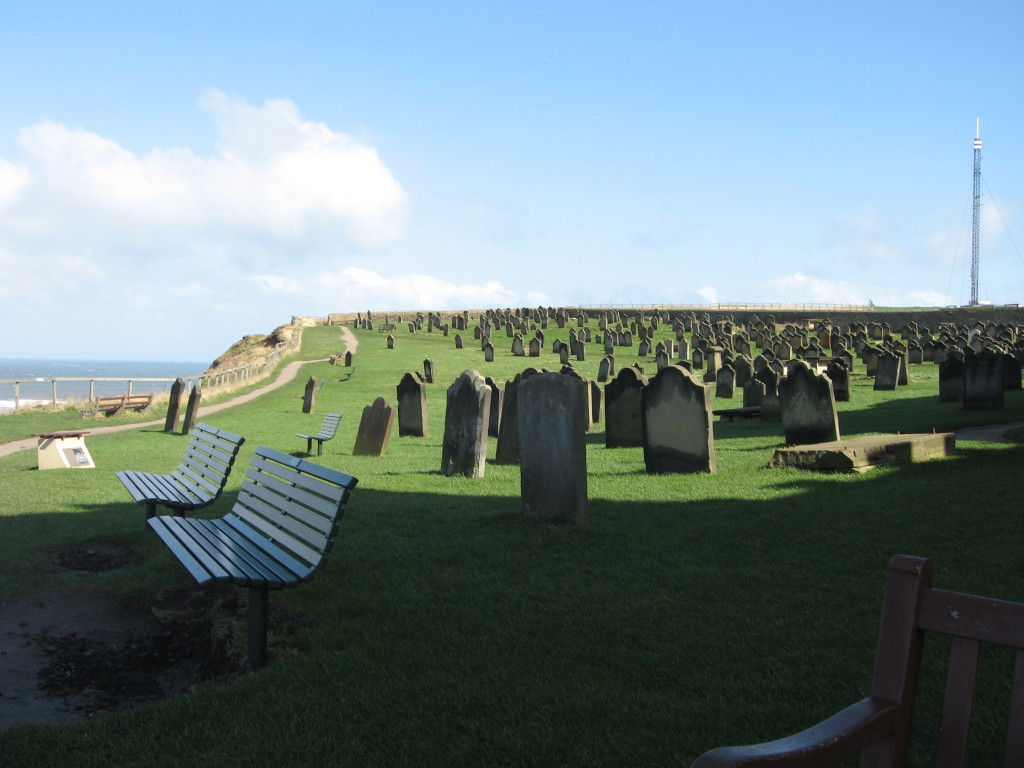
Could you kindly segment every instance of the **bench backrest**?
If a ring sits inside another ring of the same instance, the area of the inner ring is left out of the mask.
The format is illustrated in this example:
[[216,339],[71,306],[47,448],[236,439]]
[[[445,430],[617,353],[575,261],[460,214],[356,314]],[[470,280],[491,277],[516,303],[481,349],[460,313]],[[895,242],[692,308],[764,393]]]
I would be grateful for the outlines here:
[[223,491],[229,474],[245,438],[202,422],[199,422],[193,429],[179,465],[172,474],[187,485],[195,485],[215,497]]
[[283,565],[292,575],[284,584],[289,585],[312,579],[331,548],[345,505],[358,479],[341,472],[261,446],[256,451],[246,472],[246,477],[231,513],[223,519],[252,542],[255,550],[253,558],[270,558],[277,573]]
[[342,414],[327,414],[324,418],[323,422],[317,437],[323,439],[329,439],[334,437],[338,428],[340,422],[342,418]]
[[862,766],[901,766],[905,762],[924,640],[927,633],[939,633],[952,638],[937,754],[940,766],[953,768],[965,765],[967,745],[975,690],[976,677],[982,642],[1016,649],[1004,755],[1004,766],[1024,766],[1024,604],[931,588],[932,568],[929,560],[899,555],[892,562],[887,586],[871,691],[872,696],[899,703],[901,711],[899,720],[905,724],[892,739],[865,753]]

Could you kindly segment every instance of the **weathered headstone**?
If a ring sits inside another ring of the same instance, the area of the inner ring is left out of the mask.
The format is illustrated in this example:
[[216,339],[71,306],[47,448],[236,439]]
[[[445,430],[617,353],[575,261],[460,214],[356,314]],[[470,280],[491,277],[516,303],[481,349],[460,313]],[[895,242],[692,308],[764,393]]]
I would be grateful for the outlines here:
[[173,432],[176,427],[180,412],[181,401],[184,393],[185,383],[182,378],[177,378],[172,385],[170,389],[168,408],[165,421],[164,432]]
[[490,407],[488,422],[488,436],[497,438],[500,433],[500,429],[501,415],[503,406],[504,392],[499,383],[489,375],[485,381],[491,392]]
[[716,382],[715,397],[727,399],[731,399],[734,397],[735,379],[735,369],[729,364],[723,364],[716,372]]
[[877,353],[876,362],[875,378],[873,388],[876,391],[892,391],[896,389],[900,371],[901,360],[901,356],[885,351]]
[[395,416],[395,410],[384,397],[378,397],[372,405],[366,406],[363,410],[353,450],[353,456],[384,456],[389,442]]
[[455,349],[464,349],[464,342],[463,338],[461,334],[456,334],[455,339]]
[[485,362],[494,362],[494,358],[495,354],[493,345],[488,341],[483,345],[484,359]]
[[1003,408],[1004,400],[1002,381],[1002,370],[1003,358],[1002,353],[991,349],[985,349],[980,352],[966,351],[964,355],[964,386],[963,393],[964,409],[969,410],[999,409]]
[[387,349],[392,350],[395,348],[395,339],[393,335],[389,334],[386,341],[387,343]]
[[528,368],[506,383],[504,390],[499,433],[496,447],[495,464],[500,465],[511,465],[518,464],[520,459],[520,447],[518,425],[518,388],[522,380],[542,372],[535,368]]
[[716,463],[713,433],[712,392],[692,373],[678,366],[670,366],[659,371],[642,392],[642,413],[645,467],[648,473],[677,473],[716,472]]
[[490,407],[490,390],[483,377],[475,370],[465,370],[448,389],[444,436],[442,446],[441,471],[445,476],[462,475],[469,477],[483,477],[485,469],[487,442],[487,429]]
[[426,384],[418,372],[407,372],[397,386],[397,399],[399,430],[399,436],[429,437],[427,404],[426,403]]
[[310,377],[306,385],[303,398],[302,412],[308,414],[313,412],[315,408],[315,402],[317,389],[315,377]]
[[648,384],[648,379],[634,367],[628,367],[620,370],[616,376],[605,388],[605,426],[606,448],[627,447],[643,447],[642,402],[642,392]]
[[522,508],[526,516],[537,516],[553,521],[583,525],[588,522],[586,447],[586,427],[581,418],[584,408],[586,382],[580,378],[553,373],[542,373],[523,380],[519,387],[518,422],[520,446],[520,468]]
[[197,422],[202,397],[202,393],[201,389],[198,385],[194,385],[190,393],[187,403],[185,415],[181,434],[186,435],[190,434]]
[[428,358],[423,360],[423,380],[428,384],[434,384],[434,371],[432,359]]
[[783,427],[787,446],[836,441],[840,438],[839,427],[832,384],[827,376],[814,374],[805,363],[799,362],[789,367],[789,374],[780,380],[778,386]]
[[850,387],[849,372],[844,362],[840,359],[833,359],[826,367],[825,373],[831,381],[833,386],[833,391],[836,402],[850,402]]

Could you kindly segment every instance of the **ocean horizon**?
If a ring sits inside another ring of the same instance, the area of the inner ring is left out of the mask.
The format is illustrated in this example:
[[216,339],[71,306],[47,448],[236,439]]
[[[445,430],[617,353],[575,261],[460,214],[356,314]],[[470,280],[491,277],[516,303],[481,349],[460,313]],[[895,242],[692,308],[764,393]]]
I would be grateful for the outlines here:
[[133,393],[167,393],[175,378],[195,379],[209,368],[209,361],[126,361],[120,360],[0,358],[0,413],[14,411],[14,383],[2,381],[13,378],[19,381],[19,399],[21,407],[52,402],[52,379],[76,378],[87,379],[82,381],[57,381],[57,402],[86,401],[89,393],[89,379],[116,379],[112,381],[94,381],[94,393],[96,397],[110,397],[126,393],[128,380],[147,378],[170,379],[164,382],[134,381],[132,387]]

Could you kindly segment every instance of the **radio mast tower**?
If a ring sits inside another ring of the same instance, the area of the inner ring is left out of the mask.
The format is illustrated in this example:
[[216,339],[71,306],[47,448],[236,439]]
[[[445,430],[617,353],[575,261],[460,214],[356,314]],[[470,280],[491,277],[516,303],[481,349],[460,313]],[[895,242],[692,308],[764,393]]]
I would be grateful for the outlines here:
[[976,121],[976,137],[973,143],[974,155],[973,188],[972,254],[971,271],[971,290],[970,305],[975,306],[979,304],[978,290],[979,286],[979,259],[980,225],[981,195],[980,189],[981,173],[981,157],[982,141],[980,137],[980,117]]

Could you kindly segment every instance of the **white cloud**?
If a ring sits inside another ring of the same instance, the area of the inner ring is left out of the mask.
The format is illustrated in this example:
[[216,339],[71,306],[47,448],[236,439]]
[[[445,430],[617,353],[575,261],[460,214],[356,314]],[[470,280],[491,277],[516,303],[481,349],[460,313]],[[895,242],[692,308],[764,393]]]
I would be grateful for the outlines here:
[[308,301],[326,311],[370,309],[389,310],[412,309],[444,309],[516,306],[519,300],[515,293],[505,288],[498,281],[489,281],[481,285],[455,283],[428,275],[412,274],[387,277],[363,268],[351,267],[333,272],[323,272],[308,281],[302,289]]
[[844,252],[883,261],[889,261],[905,258],[905,250],[900,244],[902,237],[899,226],[884,214],[869,206],[865,206],[859,211],[838,216],[826,229],[825,238],[830,245]]
[[910,285],[894,287],[890,284],[880,284],[869,282],[853,283],[806,275],[800,272],[777,277],[762,283],[758,291],[765,303],[786,304],[816,304],[867,305],[870,301],[879,306],[944,306],[953,302],[949,297],[940,291],[914,288]]
[[703,286],[696,291],[705,303],[713,304],[718,302],[718,291],[712,286]]
[[406,209],[406,194],[374,149],[323,124],[304,120],[293,103],[279,98],[257,107],[212,90],[201,101],[217,123],[220,136],[215,155],[202,158],[186,147],[158,148],[139,155],[96,133],[46,120],[22,129],[17,136],[26,158],[21,166],[0,157],[0,225],[33,251],[46,242],[63,241],[101,250],[129,245],[140,258],[170,251],[209,251],[209,243],[227,244],[225,251],[244,255],[250,242],[268,238],[298,255],[323,242],[338,242],[356,249],[375,249],[401,237]]

